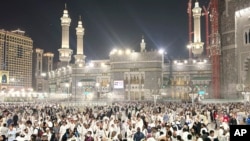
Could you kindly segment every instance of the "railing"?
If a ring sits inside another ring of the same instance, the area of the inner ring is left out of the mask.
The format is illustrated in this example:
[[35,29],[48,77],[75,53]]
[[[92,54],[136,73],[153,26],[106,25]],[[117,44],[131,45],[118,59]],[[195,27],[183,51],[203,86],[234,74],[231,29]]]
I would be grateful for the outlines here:
[[204,103],[240,103],[244,100],[242,99],[204,99],[199,102],[206,104]]

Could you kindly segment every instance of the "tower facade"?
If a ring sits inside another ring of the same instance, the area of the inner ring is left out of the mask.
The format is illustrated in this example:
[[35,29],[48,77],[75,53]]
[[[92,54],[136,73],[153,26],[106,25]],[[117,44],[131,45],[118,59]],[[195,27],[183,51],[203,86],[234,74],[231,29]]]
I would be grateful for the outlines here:
[[43,56],[44,50],[39,48],[36,48],[33,55],[34,60],[34,64],[37,64],[33,66],[36,68],[33,70],[35,72],[35,76],[37,76],[41,75],[43,67]]
[[220,1],[220,24],[225,26],[220,26],[221,36],[221,48],[222,58],[221,62],[222,66],[221,71],[222,73],[221,78],[222,96],[225,97],[235,97],[236,95],[236,89],[235,87],[238,82],[237,71],[237,60],[236,51],[235,30],[235,12],[238,6],[237,5],[238,2],[227,0],[222,0],[224,1]]
[[9,71],[9,80],[5,80],[8,82],[8,87],[16,89],[31,88],[32,84],[32,58],[33,46],[33,42],[31,38],[26,36],[24,31],[18,29],[10,32],[4,30],[0,30],[0,51],[1,56],[0,58],[1,70]]
[[85,64],[85,59],[84,50],[83,39],[84,33],[84,29],[82,25],[81,17],[80,16],[78,23],[78,25],[76,29],[77,41],[77,46],[76,55],[74,56],[75,58],[75,63],[81,65]]
[[33,70],[32,79],[33,81],[32,86],[35,91],[40,92],[48,92],[49,87],[48,89],[47,76],[47,72],[52,71],[53,69],[53,60],[54,54],[49,52],[45,53],[44,54],[44,50],[39,48],[35,48],[33,54]]
[[46,52],[48,53],[44,53],[43,56],[43,72],[48,72],[53,70],[53,64],[54,54],[50,52]]
[[69,27],[71,22],[71,18],[69,16],[68,11],[65,5],[65,8],[63,12],[63,16],[61,18],[62,34],[62,42],[61,47],[62,48],[58,49],[59,53],[59,60],[61,61],[61,65],[64,66],[64,65],[68,65],[68,64],[71,60],[71,56],[73,52],[74,51],[69,48]]
[[250,85],[250,68],[249,62],[250,54],[250,34],[249,17],[250,1],[246,0],[235,1],[231,0],[221,0],[219,6],[220,4],[220,25],[224,26],[220,26],[221,38],[221,44],[222,56],[221,65],[222,63],[221,71],[222,73],[221,82],[223,93],[223,97],[228,98],[237,98],[241,96],[240,92],[237,95],[236,84],[243,84],[246,86],[245,91],[249,91]]
[[43,77],[42,79],[43,67],[43,56],[44,50],[39,48],[35,48],[37,49],[34,49],[33,56],[33,68],[32,81],[33,79],[32,87],[33,87],[35,91],[41,91],[42,89],[42,81]]
[[203,47],[204,43],[202,42],[201,41],[201,28],[200,23],[201,23],[200,19],[201,15],[201,10],[203,10],[199,7],[199,3],[197,0],[195,3],[195,7],[192,9],[194,22],[194,40],[192,44],[192,52],[195,57],[202,55],[203,51]]

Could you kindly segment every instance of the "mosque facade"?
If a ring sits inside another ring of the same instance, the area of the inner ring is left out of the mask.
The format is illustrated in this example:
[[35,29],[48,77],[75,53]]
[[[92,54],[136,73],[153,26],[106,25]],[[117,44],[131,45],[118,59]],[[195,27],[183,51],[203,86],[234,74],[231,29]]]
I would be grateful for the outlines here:
[[[159,96],[163,99],[175,99],[190,100],[190,94],[195,94],[199,93],[205,97],[211,97],[211,63],[209,59],[201,56],[203,48],[203,44],[200,40],[200,29],[196,29],[196,35],[197,42],[193,42],[196,46],[197,50],[193,49],[196,58],[179,59],[173,60],[169,59],[167,54],[162,50],[147,51],[146,41],[142,38],[140,45],[140,51],[138,52],[128,49],[115,49],[110,52],[108,59],[100,60],[92,60],[89,62],[85,62],[84,45],[84,32],[84,28],[80,17],[76,28],[77,42],[77,48],[75,56],[69,46],[69,29],[71,20],[68,13],[68,11],[65,7],[62,18],[61,16],[62,36],[62,45],[60,49],[58,49],[59,55],[60,65],[55,69],[47,72],[46,79],[46,92],[53,94],[66,94],[76,99],[95,99],[101,98],[125,100],[151,100],[155,96]],[[196,13],[196,23],[199,24],[200,13]],[[70,63],[72,56],[74,57],[74,63]],[[198,2],[195,8],[199,8]],[[35,71],[39,73],[43,71]]]
[[[213,98],[212,81],[212,65],[209,58],[202,56],[204,49],[200,36],[200,18],[202,15],[202,10],[197,1],[192,9],[194,22],[194,40],[191,45],[192,49],[193,58],[181,59],[170,59],[164,51],[159,50],[149,51],[145,40],[142,38],[140,44],[134,48],[139,47],[141,51],[115,49],[111,51],[108,58],[101,60],[92,60],[86,63],[86,57],[84,53],[84,36],[89,36],[84,34],[84,28],[80,17],[76,28],[77,44],[76,54],[73,54],[73,50],[69,46],[69,30],[71,19],[67,9],[64,9],[61,19],[62,33],[62,39],[61,48],[58,49],[60,62],[55,70],[53,66],[54,53],[44,53],[43,49],[37,49],[33,50],[33,59],[27,59],[32,60],[33,66],[29,61],[28,76],[32,76],[32,82],[31,77],[14,79],[19,81],[27,78],[27,86],[25,80],[25,87],[31,87],[36,91],[46,92],[52,94],[67,94],[77,98],[109,98],[129,100],[148,100],[157,95],[167,99],[180,99],[185,100],[190,99],[190,95],[198,93],[206,98]],[[250,22],[249,18],[250,10],[250,4],[249,0],[219,0],[219,29],[221,45],[220,68],[220,82],[221,86],[220,95],[221,98],[240,98],[242,92],[250,92],[250,73],[249,69],[250,61]],[[4,71],[3,68],[0,72],[1,76],[1,89],[5,80],[3,76],[8,76],[11,81],[11,71]],[[29,37],[27,45],[33,44]],[[13,81],[13,86],[18,84]],[[32,53],[30,46],[29,52]]]
[[[221,44],[221,48],[222,52],[221,57],[221,72],[222,76],[221,77],[222,95],[226,98],[235,98],[241,96],[240,92],[245,91],[250,91],[249,87],[250,81],[249,65],[250,51],[250,43],[249,45],[250,37],[250,22],[249,18],[250,10],[250,1],[246,0],[223,0],[219,2],[220,8],[220,22]],[[237,87],[240,85],[242,87]]]

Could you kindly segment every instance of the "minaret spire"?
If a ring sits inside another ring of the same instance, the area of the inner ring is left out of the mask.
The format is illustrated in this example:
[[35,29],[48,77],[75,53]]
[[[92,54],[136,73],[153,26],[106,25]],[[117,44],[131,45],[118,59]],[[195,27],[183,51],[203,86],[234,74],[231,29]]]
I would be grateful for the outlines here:
[[195,57],[196,55],[196,57],[202,55],[203,51],[203,47],[204,43],[202,42],[201,41],[201,28],[200,24],[201,10],[202,10],[199,5],[199,2],[196,0],[195,5],[196,6],[192,9],[194,22],[194,40],[192,46],[192,51]]
[[78,27],[82,27],[81,15],[79,16]]
[[145,51],[146,43],[144,41],[144,36],[142,34],[142,39],[140,44],[141,48],[141,52],[145,52],[146,50]]
[[59,51],[59,60],[64,63],[61,63],[64,65],[69,63],[71,59],[71,56],[73,52],[70,48],[69,45],[69,27],[71,22],[71,18],[69,16],[66,4],[65,5],[65,9],[63,11],[63,16],[61,18],[62,34],[62,40],[61,49],[57,50]]
[[75,63],[77,64],[81,64],[85,63],[85,61],[84,48],[83,43],[84,29],[82,25],[81,16],[79,16],[78,26],[76,28],[77,42],[77,46],[76,55],[74,56],[75,58]]

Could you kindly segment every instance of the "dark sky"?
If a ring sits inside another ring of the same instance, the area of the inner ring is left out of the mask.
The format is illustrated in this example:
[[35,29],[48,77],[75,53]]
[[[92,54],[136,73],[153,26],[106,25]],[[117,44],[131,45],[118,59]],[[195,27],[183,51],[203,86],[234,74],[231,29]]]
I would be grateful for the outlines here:
[[[76,44],[76,35],[75,30],[79,16],[81,15],[85,30],[84,43],[84,50],[87,60],[96,59],[108,59],[109,52],[115,47],[118,48],[126,48],[128,47],[136,51],[139,51],[142,36],[144,36],[147,50],[162,48],[164,48],[169,55],[174,58],[184,58],[188,57],[188,51],[186,48],[188,41],[188,23],[187,6],[188,0],[1,0],[0,7],[0,29],[13,30],[19,28],[25,31],[27,35],[33,39],[34,44],[34,48],[41,48],[45,50],[45,52],[52,52],[56,55],[54,60],[58,61],[58,50],[61,46],[61,31],[60,18],[63,13],[65,3],[67,3],[67,9],[72,20],[70,28],[70,46],[75,52]],[[201,4],[202,5],[206,4],[208,0],[200,0]]]

